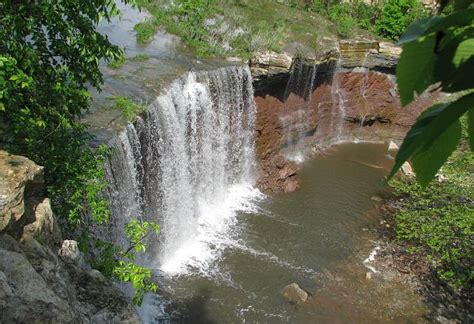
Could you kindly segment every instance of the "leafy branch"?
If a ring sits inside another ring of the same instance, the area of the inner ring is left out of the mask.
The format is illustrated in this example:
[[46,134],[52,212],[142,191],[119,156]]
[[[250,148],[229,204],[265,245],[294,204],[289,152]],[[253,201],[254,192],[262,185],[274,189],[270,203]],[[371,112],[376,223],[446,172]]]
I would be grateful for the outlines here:
[[442,91],[449,94],[460,93],[459,98],[444,104],[436,104],[421,114],[405,138],[396,157],[394,166],[390,174],[391,178],[407,160],[412,160],[418,181],[423,187],[427,185],[456,148],[461,138],[461,129],[460,118],[467,113],[469,126],[468,130],[470,147],[474,151],[474,94],[470,92],[474,89],[474,80],[472,76],[474,72],[474,10],[471,6],[473,1],[459,0],[454,1],[454,12],[446,16],[441,15],[449,2],[445,0],[440,3],[439,15],[419,21],[411,25],[399,41],[403,49],[397,68],[397,81],[402,104],[407,105],[415,99],[417,94],[421,94],[431,86],[436,86]]

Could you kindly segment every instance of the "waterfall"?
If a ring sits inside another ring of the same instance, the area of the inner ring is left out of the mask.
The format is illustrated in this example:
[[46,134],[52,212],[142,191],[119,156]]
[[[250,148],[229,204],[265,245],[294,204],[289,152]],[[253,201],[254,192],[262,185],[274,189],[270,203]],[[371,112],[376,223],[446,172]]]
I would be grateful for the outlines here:
[[304,140],[307,135],[309,128],[309,117],[313,86],[316,79],[317,71],[317,64],[308,65],[297,59],[293,64],[284,94],[285,102],[284,114],[279,117],[283,128],[284,140],[284,155],[290,160],[301,162],[304,160],[305,152]]
[[153,102],[144,115],[131,124],[114,139],[115,151],[107,166],[107,176],[110,183],[109,194],[111,201],[112,223],[110,231],[114,240],[123,235],[121,228],[128,220],[139,217],[157,222],[161,227],[160,239],[152,249],[151,265],[171,274],[178,273],[190,266],[205,268],[221,253],[220,246],[224,244],[235,220],[236,211],[245,207],[248,200],[259,193],[253,187],[255,176],[255,143],[254,134],[255,110],[251,75],[248,67],[231,66],[209,71],[189,72],[173,82],[169,88]]

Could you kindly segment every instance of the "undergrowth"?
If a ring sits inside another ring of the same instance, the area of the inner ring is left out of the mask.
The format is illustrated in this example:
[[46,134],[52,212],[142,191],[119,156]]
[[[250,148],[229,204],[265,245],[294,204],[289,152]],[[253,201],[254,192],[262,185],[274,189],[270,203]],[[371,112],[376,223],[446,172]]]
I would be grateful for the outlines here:
[[394,179],[390,183],[403,207],[395,215],[397,239],[409,245],[409,252],[425,256],[432,264],[439,278],[456,290],[466,289],[473,286],[474,280],[474,271],[472,264],[474,252],[474,155],[467,147],[464,142],[459,149],[451,156],[448,162],[442,169],[438,178],[425,188],[420,187],[415,180],[403,179]]

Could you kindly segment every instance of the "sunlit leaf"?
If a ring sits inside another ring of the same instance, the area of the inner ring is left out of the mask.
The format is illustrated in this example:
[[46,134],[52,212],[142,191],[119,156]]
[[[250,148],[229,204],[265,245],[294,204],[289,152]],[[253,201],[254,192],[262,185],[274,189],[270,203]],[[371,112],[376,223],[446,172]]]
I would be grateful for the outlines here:
[[404,45],[402,53],[396,69],[397,79],[401,102],[404,106],[411,102],[414,98],[415,92],[420,94],[435,82],[434,75],[434,68],[435,60],[434,51],[436,44],[436,39],[435,35],[427,35],[416,41],[411,42]]
[[431,181],[444,163],[456,148],[461,138],[461,125],[458,119],[454,122],[438,136],[433,140],[432,140],[430,145],[426,145],[424,149],[419,151],[413,156],[412,160],[415,172],[416,172],[416,178],[420,185],[425,186]]
[[462,97],[456,101],[444,104],[437,104],[422,113],[406,136],[395,159],[395,163],[389,177],[393,176],[407,160],[419,154],[420,151],[429,150],[431,145],[434,145],[440,136],[467,111],[474,106],[474,94],[470,94]]

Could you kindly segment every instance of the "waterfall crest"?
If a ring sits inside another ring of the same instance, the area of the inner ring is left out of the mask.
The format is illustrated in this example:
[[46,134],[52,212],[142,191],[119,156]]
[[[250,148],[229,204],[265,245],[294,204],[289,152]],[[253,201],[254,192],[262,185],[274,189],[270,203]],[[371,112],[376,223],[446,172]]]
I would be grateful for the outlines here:
[[110,232],[113,240],[120,242],[121,229],[130,219],[139,217],[159,223],[163,229],[158,246],[151,251],[156,255],[150,263],[168,273],[178,273],[188,266],[206,267],[219,252],[219,244],[224,242],[235,218],[235,211],[245,207],[248,200],[259,192],[252,188],[255,177],[255,142],[254,138],[255,108],[251,75],[248,67],[231,66],[209,71],[189,72],[173,82],[166,92],[158,97],[143,116],[130,125],[115,138],[115,151],[107,166],[107,176],[110,183],[109,194],[111,201],[112,222]]

